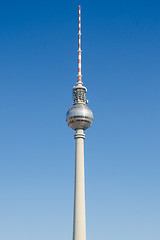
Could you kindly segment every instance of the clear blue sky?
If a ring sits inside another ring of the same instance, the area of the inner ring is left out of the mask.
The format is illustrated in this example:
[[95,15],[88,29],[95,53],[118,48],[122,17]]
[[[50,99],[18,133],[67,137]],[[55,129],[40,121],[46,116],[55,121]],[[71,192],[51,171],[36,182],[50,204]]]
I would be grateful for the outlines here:
[[85,150],[86,196],[87,232],[87,240],[160,240],[160,111],[160,2],[155,0],[125,1],[107,1],[103,0],[95,1],[34,1],[11,1],[5,0],[0,3],[0,173],[0,240],[72,240],[72,233],[74,162],[74,132],[66,125],[65,116],[68,109],[72,104],[72,86],[76,83],[77,77],[78,21],[78,4],[82,6],[82,67],[83,81],[88,90],[89,105],[94,112],[94,122],[92,127],[86,131]]

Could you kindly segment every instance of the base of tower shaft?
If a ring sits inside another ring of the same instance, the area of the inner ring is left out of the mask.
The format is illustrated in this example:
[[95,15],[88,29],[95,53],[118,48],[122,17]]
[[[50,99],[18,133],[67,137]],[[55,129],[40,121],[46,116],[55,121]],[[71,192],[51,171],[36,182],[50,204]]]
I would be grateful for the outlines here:
[[74,199],[74,212],[73,231],[73,240],[86,240],[86,226],[85,207],[85,187],[84,168],[84,143],[85,135],[83,129],[77,129],[74,137],[76,141],[75,163],[75,180]]

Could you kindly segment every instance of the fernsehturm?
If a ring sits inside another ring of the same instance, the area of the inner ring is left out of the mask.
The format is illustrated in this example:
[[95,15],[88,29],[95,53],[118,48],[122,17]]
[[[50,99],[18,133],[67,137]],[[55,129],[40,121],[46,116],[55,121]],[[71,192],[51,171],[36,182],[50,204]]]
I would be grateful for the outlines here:
[[77,86],[73,86],[73,105],[68,111],[66,116],[66,120],[70,128],[76,131],[74,136],[76,145],[75,154],[75,177],[74,200],[74,208],[73,231],[73,240],[86,240],[86,227],[85,206],[85,189],[84,166],[84,141],[85,137],[84,130],[88,129],[91,125],[93,120],[93,113],[87,105],[88,101],[86,99],[86,94],[87,90],[85,86],[83,86],[81,71],[81,52],[82,54],[81,45],[81,8],[79,5],[79,18],[78,47],[78,73]]

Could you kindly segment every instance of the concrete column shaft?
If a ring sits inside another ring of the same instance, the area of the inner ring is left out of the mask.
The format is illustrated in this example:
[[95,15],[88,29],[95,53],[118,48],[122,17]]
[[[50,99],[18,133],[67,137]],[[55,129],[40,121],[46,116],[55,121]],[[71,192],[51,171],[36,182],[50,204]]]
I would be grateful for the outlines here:
[[85,135],[83,130],[81,129],[77,129],[76,132],[75,136],[76,142],[75,164],[75,180],[74,199],[74,214],[73,233],[73,240],[86,240],[86,229],[85,210],[85,188],[84,169],[84,143]]

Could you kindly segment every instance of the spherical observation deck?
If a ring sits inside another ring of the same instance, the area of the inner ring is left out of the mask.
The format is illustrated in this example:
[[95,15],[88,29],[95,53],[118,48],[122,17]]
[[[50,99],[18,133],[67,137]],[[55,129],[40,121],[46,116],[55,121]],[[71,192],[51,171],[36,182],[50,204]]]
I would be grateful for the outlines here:
[[86,130],[87,129],[91,126],[93,119],[93,114],[89,107],[82,103],[78,103],[74,105],[73,105],[68,111],[66,115],[66,119],[67,123],[73,130],[80,129]]

